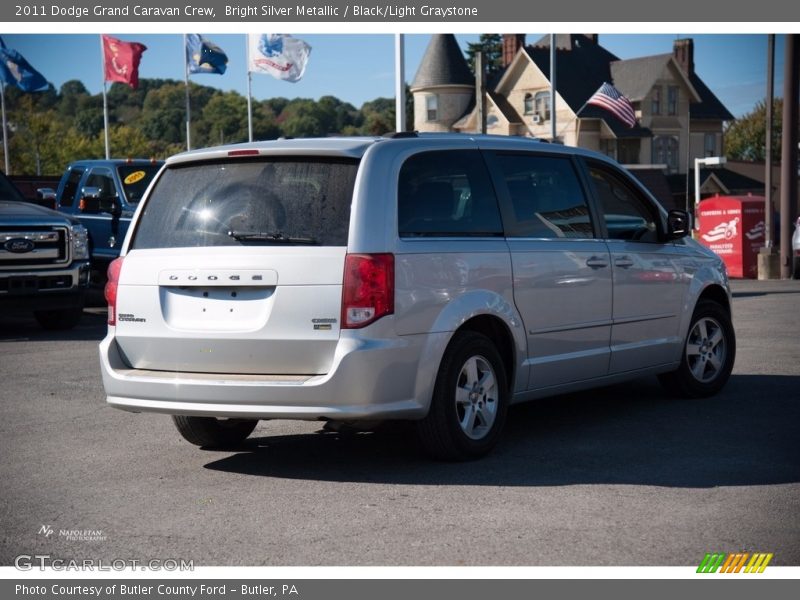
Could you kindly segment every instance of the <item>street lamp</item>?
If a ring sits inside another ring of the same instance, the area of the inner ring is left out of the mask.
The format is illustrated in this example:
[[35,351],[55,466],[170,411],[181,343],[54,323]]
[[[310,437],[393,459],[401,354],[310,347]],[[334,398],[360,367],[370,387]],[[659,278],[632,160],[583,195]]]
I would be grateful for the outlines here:
[[714,166],[726,164],[727,160],[725,156],[711,156],[713,157],[695,158],[694,165],[694,180],[695,192],[694,213],[696,217],[697,206],[699,203],[701,198],[700,189],[700,166]]

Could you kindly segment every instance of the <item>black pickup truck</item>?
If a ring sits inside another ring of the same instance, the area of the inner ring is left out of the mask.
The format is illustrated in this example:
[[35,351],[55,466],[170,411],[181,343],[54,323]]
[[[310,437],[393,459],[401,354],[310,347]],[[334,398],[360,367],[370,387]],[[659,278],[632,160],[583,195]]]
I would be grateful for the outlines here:
[[4,174],[0,171],[0,311],[20,309],[32,311],[39,324],[46,329],[67,329],[75,326],[80,320],[90,276],[89,250],[87,230],[75,219],[52,210],[26,202],[22,195]]

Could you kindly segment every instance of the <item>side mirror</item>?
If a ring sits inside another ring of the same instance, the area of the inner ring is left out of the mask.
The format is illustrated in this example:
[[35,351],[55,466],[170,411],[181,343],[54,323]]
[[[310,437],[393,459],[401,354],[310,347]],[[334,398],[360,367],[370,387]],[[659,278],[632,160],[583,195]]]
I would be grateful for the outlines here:
[[37,188],[36,191],[37,199],[42,201],[55,202],[57,195],[56,190],[49,188]]
[[686,211],[678,209],[673,209],[668,212],[667,219],[667,227],[666,236],[668,241],[682,238],[688,235],[691,230],[691,215]]
[[101,188],[88,186],[81,189],[80,199],[78,207],[81,212],[88,213],[96,213],[101,211]]
[[36,203],[43,206],[53,209],[57,208],[56,207],[57,192],[51,188],[36,188]]

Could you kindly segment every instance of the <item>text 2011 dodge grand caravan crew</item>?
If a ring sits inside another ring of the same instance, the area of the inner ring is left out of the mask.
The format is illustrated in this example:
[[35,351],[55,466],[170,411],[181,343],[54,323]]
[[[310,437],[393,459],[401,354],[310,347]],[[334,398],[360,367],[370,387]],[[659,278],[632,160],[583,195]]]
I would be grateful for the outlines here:
[[285,140],[195,151],[170,158],[141,204],[119,258],[108,270],[109,331],[100,348],[104,384],[110,405],[132,411],[171,413],[182,436],[200,446],[230,446],[249,436],[259,419],[368,420],[413,419],[424,449],[437,458],[462,459],[485,455],[498,440],[510,403],[656,374],[673,393],[698,397],[717,393],[728,380],[734,361],[735,344],[727,276],[721,259],[686,237],[690,222],[683,210],[666,213],[640,184],[612,161],[588,151],[510,137],[408,134],[387,138]]

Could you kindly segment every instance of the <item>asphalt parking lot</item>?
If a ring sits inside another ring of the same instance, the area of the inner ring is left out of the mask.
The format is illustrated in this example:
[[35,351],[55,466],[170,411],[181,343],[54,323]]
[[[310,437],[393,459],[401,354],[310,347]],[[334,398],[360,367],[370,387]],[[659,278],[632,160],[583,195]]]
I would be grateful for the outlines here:
[[[198,565],[698,565],[705,552],[773,552],[773,565],[800,565],[800,282],[735,282],[734,316],[739,352],[732,380],[720,396],[700,401],[669,399],[653,378],[585,393],[557,397],[513,408],[503,441],[490,457],[474,463],[444,464],[427,461],[402,426],[371,434],[321,433],[319,423],[263,422],[238,451],[203,451],[183,442],[168,417],[149,414],[133,415],[105,407],[96,348],[105,331],[103,309],[90,309],[76,330],[57,334],[40,331],[32,319],[0,319],[0,565],[11,565],[19,554],[46,554],[63,559],[186,559]],[[60,531],[98,531],[86,541],[70,539]]]

